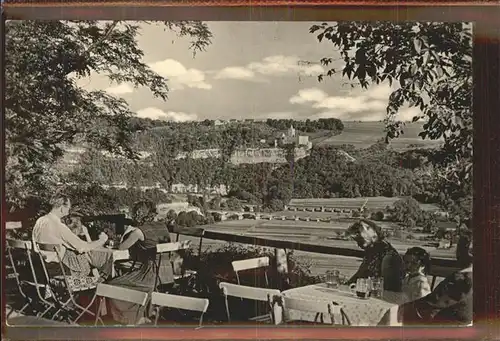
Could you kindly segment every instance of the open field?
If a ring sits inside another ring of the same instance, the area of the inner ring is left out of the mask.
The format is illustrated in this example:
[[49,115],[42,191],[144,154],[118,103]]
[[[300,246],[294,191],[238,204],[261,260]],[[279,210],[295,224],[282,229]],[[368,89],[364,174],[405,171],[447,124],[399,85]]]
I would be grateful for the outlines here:
[[[365,208],[372,210],[376,210],[378,209],[383,210],[388,206],[392,206],[397,201],[403,199],[398,197],[362,197],[358,198],[319,198],[297,199],[292,199],[288,205],[291,207],[319,207],[323,206],[328,207],[333,207],[343,209],[356,209],[361,207],[366,203]],[[420,204],[421,209],[427,211],[436,211],[440,208],[431,204]]]
[[[344,122],[344,131],[339,135],[333,136],[320,142],[319,145],[337,145],[348,144],[353,145],[357,148],[366,148],[372,145],[385,136],[384,129],[385,127],[383,122],[348,122]],[[391,147],[396,150],[406,150],[410,144],[416,144],[430,148],[439,146],[441,141],[422,140],[418,135],[422,130],[422,123],[407,123],[404,129],[404,134],[398,138],[391,141]]]

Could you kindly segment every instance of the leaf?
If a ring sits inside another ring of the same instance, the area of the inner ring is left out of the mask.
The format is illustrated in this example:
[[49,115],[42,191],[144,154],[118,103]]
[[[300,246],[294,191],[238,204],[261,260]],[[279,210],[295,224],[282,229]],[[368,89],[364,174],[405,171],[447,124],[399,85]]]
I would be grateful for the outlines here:
[[410,72],[413,77],[417,72],[417,66],[416,64],[412,64],[410,68]]
[[413,39],[414,48],[418,55],[419,53],[420,55],[422,45],[422,41],[417,37]]
[[423,65],[426,66],[427,66],[429,59],[430,55],[428,51],[427,50],[424,54],[423,59]]

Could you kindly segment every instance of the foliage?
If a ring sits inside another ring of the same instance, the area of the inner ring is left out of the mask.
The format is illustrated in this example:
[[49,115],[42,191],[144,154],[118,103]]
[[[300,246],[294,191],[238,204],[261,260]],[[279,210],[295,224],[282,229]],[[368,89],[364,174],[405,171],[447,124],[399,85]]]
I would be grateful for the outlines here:
[[[330,76],[342,69],[342,76],[355,81],[363,88],[386,82],[396,85],[388,100],[386,121],[387,141],[403,133],[404,124],[397,120],[397,113],[403,105],[418,107],[422,113],[413,120],[425,119],[423,130],[420,134],[421,138],[444,139],[442,162],[437,165],[436,174],[444,188],[451,186],[469,187],[471,182],[472,162],[472,42],[471,25],[462,23],[394,22],[341,22],[333,24],[312,25],[309,32],[317,34],[318,41],[327,41],[340,51],[340,59],[326,57],[321,59],[321,63],[326,66],[334,66],[327,71],[326,75]],[[451,188],[449,196],[454,200],[455,190]],[[319,75],[319,81],[323,79],[325,75]]]
[[[30,195],[48,196],[59,180],[53,170],[54,163],[62,156],[64,146],[78,142],[88,144],[134,160],[138,156],[132,147],[133,133],[139,127],[130,120],[133,114],[125,101],[100,90],[87,91],[78,81],[92,74],[100,74],[115,83],[129,83],[136,87],[147,87],[155,97],[166,101],[168,91],[167,80],[154,72],[142,59],[143,53],[137,44],[136,38],[140,32],[140,25],[134,22],[60,21],[8,21],[6,25],[6,45],[5,68],[6,76],[5,103],[6,145],[6,196],[13,208],[23,207]],[[167,22],[165,27],[176,31],[180,35],[194,38],[191,47],[195,51],[203,50],[210,42],[211,33],[203,22]]]
[[[266,256],[270,258],[270,277],[271,281],[275,280],[276,274],[273,272],[275,267],[276,262],[274,253],[272,249],[256,246],[244,245],[233,243],[228,243],[218,247],[211,247],[202,253],[200,261],[205,267],[209,269],[214,273],[220,276],[225,277],[229,276],[229,280],[234,274],[231,263],[233,261]],[[311,274],[311,268],[312,264],[305,262],[299,262],[292,251],[288,251],[288,267],[290,279],[290,285],[294,287],[302,286],[319,282],[319,279]]]
[[339,133],[345,128],[341,120],[334,118],[322,118],[324,119],[313,120],[307,119],[304,121],[300,121],[289,119],[267,119],[266,124],[278,130],[287,130],[292,126],[299,131],[307,132],[311,133],[316,132],[320,130],[329,130],[334,132]]
[[379,221],[383,221],[385,216],[384,212],[380,211],[376,211],[378,212],[373,212],[371,218],[372,216],[372,220]]

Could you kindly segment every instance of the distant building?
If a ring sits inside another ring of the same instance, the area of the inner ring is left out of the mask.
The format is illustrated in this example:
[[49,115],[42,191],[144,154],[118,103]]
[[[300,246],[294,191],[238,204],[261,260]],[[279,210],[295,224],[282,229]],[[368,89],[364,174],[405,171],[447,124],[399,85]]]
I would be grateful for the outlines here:
[[171,192],[177,194],[183,194],[192,193],[196,194],[200,193],[209,192],[209,194],[227,195],[228,191],[228,187],[223,184],[212,186],[207,186],[204,188],[195,184],[186,184],[179,183],[175,184],[172,184],[171,188]]
[[293,144],[296,146],[306,147],[308,150],[312,148],[312,143],[309,139],[309,136],[305,135],[298,135],[295,128],[291,125],[286,134],[282,133],[279,139],[279,144],[277,140],[275,140],[275,146],[282,145]]

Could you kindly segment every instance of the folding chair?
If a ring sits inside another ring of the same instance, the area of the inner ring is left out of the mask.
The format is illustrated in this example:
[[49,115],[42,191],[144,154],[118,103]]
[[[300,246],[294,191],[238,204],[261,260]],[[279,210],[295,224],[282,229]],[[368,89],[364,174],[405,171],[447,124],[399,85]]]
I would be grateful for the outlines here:
[[[50,288],[59,308],[54,317],[58,315],[61,311],[65,311],[70,314],[74,311],[70,310],[72,308],[80,312],[76,318],[72,321],[68,316],[68,321],[74,325],[85,313],[95,316],[95,314],[88,309],[93,305],[97,295],[94,294],[89,304],[85,307],[84,307],[77,303],[76,296],[84,292],[90,291],[96,288],[100,278],[93,276],[74,276],[66,273],[62,261],[60,253],[61,245],[55,244],[51,244],[35,243],[36,249],[47,252],[51,252],[55,254],[63,276],[54,276],[52,279],[47,270],[45,257],[39,252],[39,254],[42,259],[41,263],[48,281],[48,285]],[[67,300],[64,296],[68,296]]]
[[[259,258],[255,258],[243,260],[235,261],[232,262],[232,267],[236,274],[238,284],[242,284],[240,282],[239,272],[242,271],[261,268],[265,268],[269,267],[270,262],[269,257],[261,257]],[[267,272],[267,268],[264,273],[265,275],[266,287],[270,286],[269,285],[268,277]]]
[[259,288],[240,285],[231,283],[222,282],[218,285],[222,289],[225,301],[226,310],[228,321],[229,323],[231,319],[229,306],[228,299],[229,296],[234,297],[256,301],[263,302],[267,302],[269,307],[269,313],[263,315],[249,318],[251,321],[262,322],[269,322],[273,321],[273,314],[271,313],[272,307],[272,300],[274,296],[280,295],[280,291],[275,289]]
[[154,325],[157,326],[160,313],[160,309],[164,307],[174,308],[184,310],[194,311],[201,312],[198,328],[202,328],[203,317],[207,310],[209,305],[209,300],[207,299],[189,297],[153,292],[151,299],[151,304],[155,306],[156,314]]
[[[27,285],[32,287],[36,290],[38,298],[38,302],[45,306],[45,310],[37,313],[37,317],[43,317],[50,309],[55,307],[54,303],[48,301],[45,294],[42,294],[41,289],[47,290],[46,284],[39,284],[36,273],[31,254],[32,250],[32,243],[29,241],[16,240],[12,239],[7,239],[7,253],[13,272],[13,276],[15,279],[19,292],[25,301],[24,306],[18,311],[21,315],[26,308],[35,304],[35,302],[32,297],[26,294],[23,288],[23,285]],[[20,279],[20,274],[17,269],[16,263],[12,253],[13,250],[17,250],[21,251],[28,261],[33,278],[33,282]],[[13,308],[8,314],[7,318],[11,315],[14,310]]]
[[[167,253],[175,252],[181,250],[190,249],[190,241],[185,241],[183,242],[164,243],[156,245],[156,251],[158,260],[157,267],[160,270],[161,264],[162,254]],[[183,269],[182,275],[175,275],[173,280],[178,280],[183,278],[190,277],[196,275],[196,271],[186,271]],[[157,271],[155,285],[155,290],[160,284],[160,271]]]
[[176,242],[179,242],[181,232],[188,232],[187,235],[195,237],[199,237],[200,239],[198,247],[198,257],[202,256],[201,255],[202,249],[202,244],[204,236],[205,230],[202,228],[192,227],[188,227],[184,228],[174,227],[173,231],[172,232],[176,233]]
[[289,311],[292,310],[310,313],[316,313],[314,323],[321,322],[319,323],[324,323],[324,315],[329,316],[332,325],[335,325],[336,317],[342,317],[342,324],[350,324],[341,306],[337,304],[325,300],[303,299],[292,298],[284,296],[278,297],[274,296],[273,301],[282,306],[282,316],[274,316],[275,325],[276,324],[298,321],[289,319]]
[[105,310],[105,298],[114,299],[131,303],[138,304],[139,306],[136,314],[135,325],[139,322],[140,318],[139,316],[141,309],[145,307],[148,300],[148,293],[117,286],[106,284],[101,283],[97,285],[96,296],[99,302],[98,308],[96,314],[95,324],[96,326],[99,320],[104,326],[104,323],[100,317]]

